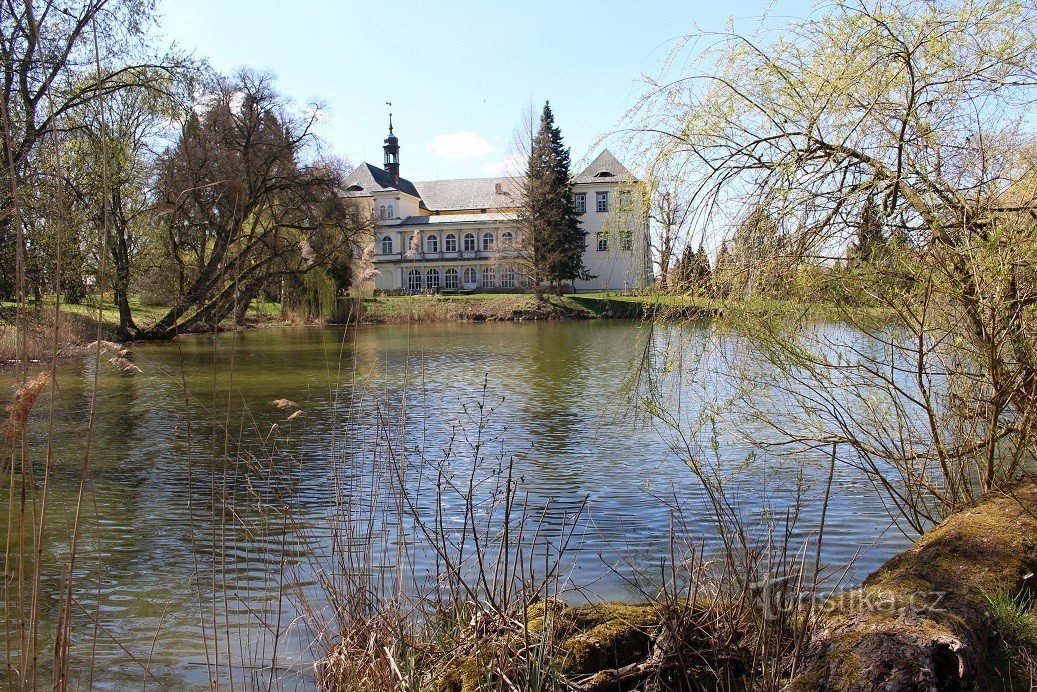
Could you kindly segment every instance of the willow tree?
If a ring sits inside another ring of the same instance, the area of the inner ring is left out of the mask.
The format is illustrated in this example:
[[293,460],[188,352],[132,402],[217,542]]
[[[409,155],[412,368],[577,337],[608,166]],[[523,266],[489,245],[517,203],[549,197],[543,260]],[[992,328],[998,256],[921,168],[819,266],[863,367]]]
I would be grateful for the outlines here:
[[268,78],[246,72],[223,82],[186,119],[174,144],[159,158],[155,195],[168,280],[173,288],[173,305],[157,322],[136,332],[136,338],[158,339],[201,328],[214,328],[229,317],[239,322],[250,302],[272,284],[342,264],[342,254],[350,254],[367,222],[366,214],[342,195],[342,171],[312,156],[314,114],[305,119],[294,114],[272,87]]
[[[843,458],[864,468],[919,530],[988,488],[1016,476],[1031,455],[1037,399],[1037,352],[1034,342],[1037,295],[1037,158],[1032,129],[1037,80],[1037,10],[1031,2],[968,0],[960,3],[856,0],[824,8],[823,14],[752,37],[733,33],[695,37],[708,71],[668,77],[645,102],[646,133],[667,156],[684,157],[700,171],[691,188],[699,210],[742,210],[743,218],[763,202],[798,263],[827,266],[846,252],[865,214],[881,236],[903,238],[899,252],[868,272],[850,274],[845,292],[863,294],[895,316],[877,327],[849,313],[868,338],[836,344],[814,329],[768,325],[754,351],[769,354],[772,390],[801,417],[797,427],[772,427],[768,442],[843,446],[856,453]],[[766,417],[768,408],[759,389],[744,405]]]

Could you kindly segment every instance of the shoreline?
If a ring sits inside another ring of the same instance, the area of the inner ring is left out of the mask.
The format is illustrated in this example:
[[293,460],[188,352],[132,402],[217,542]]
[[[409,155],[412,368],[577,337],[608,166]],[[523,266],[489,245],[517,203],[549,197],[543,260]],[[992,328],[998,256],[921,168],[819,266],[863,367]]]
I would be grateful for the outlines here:
[[[543,295],[539,301],[534,294],[476,294],[458,296],[422,295],[381,296],[350,301],[331,323],[338,324],[374,324],[456,322],[621,319],[691,319],[714,316],[718,313],[717,308],[699,300],[657,295],[585,294]],[[361,306],[359,318],[355,315],[357,303]]]
[[[949,516],[868,576],[860,587],[814,601],[806,611],[783,599],[756,603],[765,613],[784,613],[792,630],[801,630],[803,639],[792,653],[800,664],[789,668],[782,687],[790,692],[821,690],[916,692],[975,689],[1010,690],[1026,685],[1025,670],[1017,668],[1018,657],[1034,654],[1031,633],[1037,619],[1025,594],[1033,592],[1037,559],[1037,476],[1028,476]],[[479,612],[468,602],[451,646],[438,648],[425,641],[405,641],[404,647],[425,653],[413,660],[422,688],[442,692],[468,692],[499,673],[502,659],[521,672],[530,642],[537,642],[536,663],[580,692],[599,692],[638,689],[687,689],[678,682],[689,677],[708,689],[727,674],[748,685],[760,672],[754,649],[728,644],[753,638],[752,624],[725,628],[723,623],[733,615],[725,602],[704,594],[688,599],[673,597],[638,604],[603,600],[571,605],[557,598],[537,599],[506,613]],[[350,643],[349,633],[339,633],[340,639],[316,665],[319,681],[331,691],[355,689],[359,670],[378,668],[379,660],[366,660]],[[484,623],[500,619],[494,628]]]
[[[881,310],[819,303],[802,303],[787,299],[740,301],[662,294],[582,293],[546,294],[538,301],[534,294],[500,293],[463,295],[389,295],[361,298],[341,298],[336,313],[327,319],[282,319],[278,304],[268,303],[250,313],[244,326],[222,325],[215,331],[222,333],[270,328],[380,325],[385,324],[473,322],[575,321],[603,319],[681,321],[718,318],[741,314],[788,317],[805,316],[841,321],[849,311],[865,317],[881,317]],[[56,359],[80,355],[83,346],[95,340],[99,326],[102,339],[117,341],[118,325],[114,323],[107,307],[100,323],[82,305],[62,310]],[[54,322],[53,310],[46,303],[40,310],[30,309],[26,330],[28,334],[26,363],[48,363],[56,357],[53,347]],[[0,368],[18,364],[14,344],[0,344]],[[11,342],[16,331],[14,324],[7,324],[6,341]],[[180,335],[212,333],[211,327],[184,332]],[[122,340],[129,345],[136,340]]]

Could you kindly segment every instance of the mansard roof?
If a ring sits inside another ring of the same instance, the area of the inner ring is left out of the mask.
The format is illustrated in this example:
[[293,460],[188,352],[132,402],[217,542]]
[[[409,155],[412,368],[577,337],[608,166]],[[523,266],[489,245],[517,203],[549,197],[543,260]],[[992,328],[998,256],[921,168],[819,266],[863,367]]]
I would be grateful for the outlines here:
[[366,196],[376,192],[396,190],[415,197],[421,197],[413,183],[400,177],[399,185],[394,185],[391,175],[385,170],[363,162],[343,181],[347,191],[347,196]]
[[445,211],[508,208],[521,206],[521,196],[522,178],[510,177],[472,178],[416,182],[415,186],[428,209]]
[[615,182],[636,182],[636,177],[606,148],[574,179],[574,183]]

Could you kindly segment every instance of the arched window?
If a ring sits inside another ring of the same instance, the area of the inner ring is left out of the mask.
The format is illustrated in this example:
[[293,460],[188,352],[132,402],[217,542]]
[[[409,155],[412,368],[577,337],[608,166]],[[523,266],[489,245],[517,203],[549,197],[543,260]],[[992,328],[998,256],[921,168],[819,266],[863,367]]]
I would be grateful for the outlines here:
[[494,244],[494,235],[490,232],[485,232],[482,237],[482,251],[487,252],[492,251]]
[[[478,282],[477,273],[475,268],[469,267],[464,269],[463,276],[463,282],[466,287],[475,287]],[[474,235],[473,240],[474,242]]]
[[513,246],[514,242],[514,234],[510,231],[505,231],[501,237],[501,246],[504,248],[509,248]]
[[387,216],[390,220],[395,218],[394,214],[394,210],[392,205],[387,206]]
[[[455,268],[449,268],[445,271],[444,278],[444,288],[448,290],[456,290],[458,287],[458,270]],[[455,245],[456,243],[456,236],[455,238]]]
[[516,288],[516,273],[513,267],[508,266],[508,267],[503,268],[501,275],[501,280],[500,284],[501,288]]
[[393,240],[391,236],[387,235],[381,239],[381,254],[393,254]]
[[422,275],[420,270],[416,269],[412,269],[408,271],[408,290],[413,291],[420,291],[422,286]]
[[457,252],[457,237],[454,233],[449,233],[445,236],[444,243],[444,252]]
[[386,217],[386,209],[385,205],[381,205],[379,208],[379,218],[381,219],[385,219]]
[[433,234],[434,235],[429,235],[426,239],[426,251],[433,253],[438,252],[438,236]]
[[496,287],[496,272],[494,268],[487,266],[482,270],[482,285],[486,288],[492,288]]
[[476,239],[474,234],[470,233],[466,233],[463,238],[464,248],[464,252],[474,252],[476,249]]
[[439,290],[440,284],[440,273],[438,269],[428,269],[426,277],[426,287],[428,290],[435,291]]

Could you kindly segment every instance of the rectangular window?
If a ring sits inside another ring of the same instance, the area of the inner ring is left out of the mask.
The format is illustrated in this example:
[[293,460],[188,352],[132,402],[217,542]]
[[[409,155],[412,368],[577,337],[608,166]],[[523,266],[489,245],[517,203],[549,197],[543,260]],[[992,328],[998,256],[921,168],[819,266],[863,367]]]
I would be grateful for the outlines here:
[[608,232],[599,231],[597,234],[597,250],[603,252],[608,250]]
[[597,212],[608,212],[608,192],[607,191],[603,192],[596,192],[596,208]]
[[629,211],[631,208],[631,195],[630,191],[621,191],[619,194],[619,207],[621,211]]
[[573,207],[574,205],[574,211],[578,213],[582,213],[586,212],[586,208],[587,198],[586,193],[575,193],[574,198]]
[[620,236],[620,240],[621,250],[626,251],[632,251],[632,233],[629,229],[621,232]]

